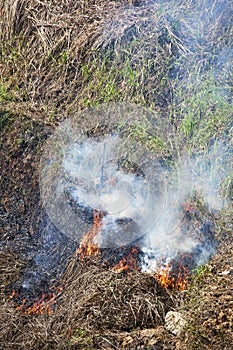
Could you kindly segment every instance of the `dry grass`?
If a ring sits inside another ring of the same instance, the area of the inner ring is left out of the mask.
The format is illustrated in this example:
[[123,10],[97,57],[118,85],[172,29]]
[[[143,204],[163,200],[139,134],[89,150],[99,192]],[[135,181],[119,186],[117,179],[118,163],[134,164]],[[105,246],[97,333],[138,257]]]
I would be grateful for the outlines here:
[[[187,84],[187,71],[194,70],[194,75],[207,68],[213,56],[217,55],[220,47],[229,47],[230,17],[231,6],[229,1],[225,1],[224,9],[219,8],[218,3],[180,1],[178,7],[176,1],[165,2],[163,7],[155,3],[145,2],[139,7],[131,6],[128,1],[97,1],[92,0],[75,2],[71,1],[12,1],[2,1],[2,18],[0,23],[1,43],[1,80],[10,95],[7,100],[13,100],[20,108],[41,118],[46,116],[51,120],[62,118],[64,113],[73,113],[88,104],[130,99],[156,107],[161,113],[165,113],[168,106],[172,101],[177,78]],[[209,14],[205,19],[199,17],[200,10],[206,7]]]
[[[92,329],[129,330],[138,327],[152,327],[156,325],[162,324],[166,313],[174,304],[172,300],[172,296],[165,290],[159,286],[154,278],[140,273],[119,274],[99,268],[99,265],[94,266],[92,259],[89,264],[84,262],[81,266],[77,263],[71,274],[67,272],[64,277],[64,284],[68,287],[64,293],[65,299],[71,302],[69,309],[73,309],[78,316],[78,321],[87,329]],[[71,317],[67,323],[71,325],[74,319],[71,312]]]
[[63,349],[70,344],[75,344],[81,348],[86,348],[81,342],[89,341],[91,346],[94,337],[107,337],[115,332],[130,331],[139,328],[152,328],[163,324],[166,312],[174,307],[175,299],[169,292],[159,286],[153,277],[139,273],[119,274],[109,271],[100,267],[97,261],[92,259],[84,263],[80,263],[74,258],[70,263],[68,269],[61,282],[64,287],[64,291],[57,299],[57,305],[52,315],[25,316],[16,311],[10,301],[2,306],[0,313],[4,326],[0,331],[0,344],[5,344],[6,349],[22,348],[27,349]]
[[[221,139],[223,134],[227,143],[232,135],[232,80],[230,63],[232,40],[232,4],[230,0],[164,1],[159,3],[151,1],[65,0],[60,1],[38,0],[3,0],[0,6],[0,101],[2,105],[1,114],[1,160],[4,165],[1,171],[1,221],[8,223],[1,231],[1,237],[6,237],[12,241],[16,250],[22,242],[12,240],[21,232],[33,233],[32,222],[38,215],[38,201],[37,164],[42,145],[50,131],[45,124],[50,124],[53,129],[57,122],[87,106],[112,101],[132,101],[152,107],[168,127],[170,133],[177,134],[178,145],[174,145],[174,140],[168,136],[169,154],[175,154],[178,148],[206,149],[213,139]],[[99,266],[97,260],[79,265],[74,257],[62,279],[63,291],[57,298],[57,305],[52,315],[26,316],[16,312],[15,305],[5,292],[6,288],[19,277],[25,264],[11,251],[0,252],[1,311],[0,348],[5,350],[34,349],[121,349],[126,347],[153,346],[163,349],[232,349],[232,271],[232,235],[231,212],[221,212],[217,221],[218,233],[220,241],[218,252],[206,269],[198,271],[190,289],[178,296],[160,288],[152,277],[135,272],[127,275],[114,273]],[[165,312],[176,307],[182,308],[188,321],[188,327],[184,336],[179,338],[168,333],[163,326]]]
[[9,285],[10,284],[18,279],[25,265],[21,258],[11,251],[1,251],[0,254],[0,284],[1,302],[6,299],[5,293],[6,289]]
[[[14,85],[14,94],[13,99],[22,104],[26,102],[30,104],[27,109],[35,111],[39,107],[41,113],[46,112],[55,113],[55,111],[69,94],[70,84],[72,79],[72,85],[77,84],[77,77],[80,73],[80,66],[91,47],[95,39],[99,35],[102,22],[112,7],[116,6],[115,2],[90,0],[86,1],[45,1],[13,1],[3,1],[1,10],[2,16],[0,25],[1,39],[1,54],[4,61],[1,65],[1,80],[5,81],[6,77],[12,77],[7,83],[9,89]],[[76,93],[78,88],[73,85],[72,94]],[[49,100],[53,103],[49,109]]]
[[[222,213],[219,218],[218,227],[218,233],[219,245],[215,254],[208,265],[203,269],[199,269],[194,277],[191,287],[187,292],[183,308],[187,318],[188,322],[185,339],[181,349],[185,349],[187,344],[189,344],[189,349],[231,349],[233,340],[232,328],[233,320],[233,308],[232,297],[233,291],[232,246],[232,210],[231,213]],[[224,220],[222,219],[224,214]]]

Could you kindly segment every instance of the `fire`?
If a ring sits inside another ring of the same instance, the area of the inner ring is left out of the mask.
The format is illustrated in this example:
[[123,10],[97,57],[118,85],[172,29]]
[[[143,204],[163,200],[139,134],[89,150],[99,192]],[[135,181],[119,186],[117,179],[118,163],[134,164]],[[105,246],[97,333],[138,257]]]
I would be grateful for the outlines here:
[[174,284],[173,283],[169,277],[169,272],[170,268],[169,264],[166,264],[164,268],[159,268],[155,276],[159,283],[162,287],[167,288]]
[[155,275],[155,277],[160,285],[165,288],[183,290],[187,289],[188,283],[188,272],[181,262],[178,268],[178,272],[173,271],[172,265],[171,263],[167,263],[164,267],[159,268]]
[[13,298],[17,297],[18,293],[14,290],[13,290],[10,296],[10,299],[15,299]]
[[28,307],[27,304],[27,299],[22,299],[22,304],[16,307],[16,311],[20,311],[25,315],[32,315],[51,314],[53,311],[53,305],[56,304],[56,300],[55,300],[57,296],[55,293],[45,294],[47,293],[42,293],[42,296],[39,298],[37,300],[33,305]]
[[138,250],[136,247],[132,247],[134,248],[131,248],[130,253],[125,257],[117,264],[112,268],[112,271],[119,273],[125,271],[127,271],[138,270],[137,261],[136,259],[138,254]]
[[[22,300],[21,304],[16,307],[16,311],[21,311],[19,312],[23,315],[32,315],[51,314],[53,311],[54,306],[56,303],[56,298],[61,294],[63,290],[62,287],[58,287],[55,292],[46,293],[42,293],[41,297],[37,298],[37,299],[31,306],[27,306],[30,305],[27,299],[26,298],[22,299]],[[14,289],[10,295],[10,299],[16,302],[19,296],[18,291],[17,293]]]
[[94,222],[93,226],[90,231],[87,232],[84,236],[79,246],[79,248],[76,253],[83,259],[87,256],[89,256],[96,255],[100,253],[100,251],[97,245],[93,243],[93,240],[96,235],[101,231],[102,225],[103,214],[102,212],[98,210],[94,210]]

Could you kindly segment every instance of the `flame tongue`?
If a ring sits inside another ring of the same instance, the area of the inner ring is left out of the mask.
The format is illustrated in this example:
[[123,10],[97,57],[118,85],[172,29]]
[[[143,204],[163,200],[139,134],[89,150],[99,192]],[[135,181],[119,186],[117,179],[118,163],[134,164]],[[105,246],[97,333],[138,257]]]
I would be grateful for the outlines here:
[[[53,308],[56,303],[56,299],[58,295],[58,294],[54,293],[42,293],[41,297],[36,300],[33,305],[29,306],[28,307],[28,302],[26,298],[23,299],[21,304],[20,305],[16,307],[16,310],[21,312],[24,315],[33,315],[50,314],[53,312]],[[10,297],[11,299],[15,299],[13,298],[18,295],[18,293],[14,291],[13,291]],[[58,289],[57,292],[59,293],[63,290],[62,289]]]
[[137,270],[139,269],[137,265],[137,261],[136,259],[139,251],[138,250],[136,247],[132,247],[134,248],[131,248],[130,253],[125,257],[117,264],[112,268],[112,271],[119,273],[124,271],[128,271]]
[[159,268],[155,275],[155,277],[160,285],[165,288],[173,289],[184,290],[187,288],[188,284],[188,270],[182,263],[182,259],[181,259],[178,266],[175,266],[171,263],[167,263],[162,267]]
[[88,256],[96,255],[100,253],[100,249],[98,247],[93,241],[94,237],[101,231],[102,225],[103,214],[102,212],[98,210],[94,210],[94,222],[93,226],[90,231],[87,232],[84,236],[79,246],[79,249],[77,250],[77,254],[83,259]]
[[[39,299],[30,307],[27,308],[22,312],[26,315],[30,315],[32,314],[37,315],[45,313],[51,314],[52,312],[52,305],[56,303],[55,298],[56,297],[55,294],[47,295],[44,293],[43,293],[40,299]],[[22,307],[20,306],[19,306],[18,309]]]
[[155,275],[155,277],[161,286],[167,288],[171,286],[172,282],[169,277],[169,272],[170,268],[169,264],[166,264],[165,267],[162,268],[162,267],[159,268]]

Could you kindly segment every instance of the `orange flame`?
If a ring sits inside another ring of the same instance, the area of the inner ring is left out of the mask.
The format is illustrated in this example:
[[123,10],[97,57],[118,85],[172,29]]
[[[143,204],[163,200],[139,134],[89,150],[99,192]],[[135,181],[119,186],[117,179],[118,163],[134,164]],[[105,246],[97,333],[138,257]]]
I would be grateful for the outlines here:
[[170,287],[173,283],[174,282],[170,280],[169,276],[169,272],[170,268],[169,264],[166,264],[164,268],[159,268],[155,276],[159,283],[162,287],[166,288]]
[[[56,287],[56,292],[52,292],[47,294],[46,293],[42,293],[41,297],[40,297],[35,301],[33,305],[29,306],[28,307],[28,302],[26,298],[22,299],[22,300],[21,304],[16,307],[16,311],[20,311],[22,315],[32,315],[51,314],[53,311],[53,305],[55,305],[57,296],[61,294],[64,288],[60,287]],[[13,299],[18,297],[18,293],[14,289],[9,297],[14,301],[16,301]]]
[[79,246],[79,248],[76,253],[76,254],[80,255],[81,259],[83,259],[87,256],[89,256],[96,255],[100,253],[100,251],[97,245],[93,243],[93,240],[96,235],[101,231],[102,225],[103,214],[102,212],[98,210],[94,210],[94,222],[93,226],[90,231],[87,232],[84,236]]
[[16,307],[17,312],[18,311],[22,311],[22,314],[27,315],[35,315],[46,314],[50,314],[53,312],[52,307],[55,303],[56,305],[56,300],[55,300],[57,295],[55,293],[47,294],[43,293],[41,297],[37,299],[37,300],[33,305],[28,307],[26,306],[27,302],[26,298],[22,300],[22,304]]
[[165,288],[183,290],[187,289],[188,283],[188,278],[187,280],[188,272],[181,264],[179,267],[179,271],[177,275],[178,276],[175,276],[170,273],[171,269],[171,265],[172,264],[168,263],[164,265],[166,266],[160,268],[157,272],[155,276],[155,277],[160,285]]
[[136,260],[138,252],[138,249],[135,247],[133,247],[128,255],[125,257],[117,264],[112,268],[112,271],[119,273],[125,271],[138,270],[137,262]]
[[10,296],[10,299],[15,299],[13,298],[17,297],[18,293],[14,290],[13,290]]

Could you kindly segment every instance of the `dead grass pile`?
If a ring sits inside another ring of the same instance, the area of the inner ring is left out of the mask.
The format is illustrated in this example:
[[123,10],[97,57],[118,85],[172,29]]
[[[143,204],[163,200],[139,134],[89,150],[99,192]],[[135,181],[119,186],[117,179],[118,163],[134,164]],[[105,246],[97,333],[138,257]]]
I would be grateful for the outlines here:
[[41,109],[46,111],[46,102],[57,99],[54,108],[58,108],[62,98],[66,95],[69,95],[70,81],[76,78],[79,71],[81,62],[87,54],[95,39],[99,34],[101,24],[112,7],[117,6],[114,1],[110,2],[105,0],[99,1],[92,0],[84,1],[49,1],[7,0],[2,2],[1,7],[1,12],[2,16],[0,24],[1,54],[2,58],[1,67],[1,78],[4,82],[8,77],[8,88],[12,85],[18,87],[14,93],[13,98],[19,102],[29,101],[35,110],[42,102]]
[[96,258],[80,263],[73,257],[61,283],[65,289],[57,299],[57,305],[51,315],[23,315],[16,311],[12,302],[6,302],[0,310],[0,315],[4,325],[0,330],[0,345],[6,344],[5,349],[64,349],[73,343],[79,348],[98,348],[93,345],[93,336],[110,336],[115,332],[130,331],[137,329],[152,328],[163,324],[166,312],[174,307],[175,299],[169,292],[159,286],[153,277],[140,273],[118,274],[100,267]]
[[87,329],[93,329],[129,330],[138,327],[152,327],[159,324],[162,324],[166,313],[174,304],[171,296],[168,291],[160,287],[153,277],[140,273],[118,274],[114,272],[101,268],[90,261],[89,267],[85,263],[81,265],[77,264],[71,274],[69,267],[66,273],[63,280],[66,286],[64,293],[64,298],[65,306],[69,311],[69,318],[67,323],[70,325],[77,321]]

